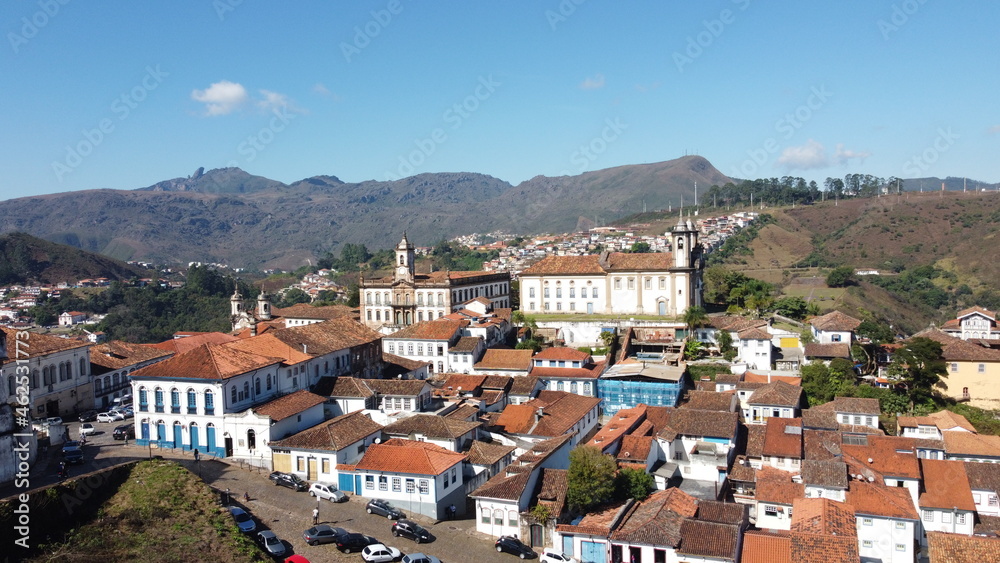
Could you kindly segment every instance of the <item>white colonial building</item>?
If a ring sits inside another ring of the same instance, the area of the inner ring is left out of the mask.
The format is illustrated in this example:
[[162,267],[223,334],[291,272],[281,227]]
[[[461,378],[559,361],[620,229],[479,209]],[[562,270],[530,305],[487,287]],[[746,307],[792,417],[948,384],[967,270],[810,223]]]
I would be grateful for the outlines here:
[[691,222],[681,219],[672,232],[674,250],[670,253],[632,253],[604,252],[599,255],[571,256],[548,256],[520,274],[520,306],[525,313],[642,314],[646,315],[681,316],[690,306],[701,306],[703,263],[697,230]]
[[380,327],[387,333],[423,321],[440,318],[462,308],[462,304],[478,297],[489,299],[492,308],[511,308],[510,291],[510,274],[481,271],[441,271],[419,274],[415,270],[415,248],[404,235],[395,249],[394,273],[391,277],[368,279],[360,278],[361,320],[372,327]]
[[[0,331],[4,332],[10,357],[3,361],[1,373],[8,383],[8,392],[14,388],[15,370],[20,374],[29,369],[30,403],[32,418],[67,417],[84,410],[93,409],[93,397],[90,376],[90,343],[31,332],[18,331],[0,326]],[[27,363],[16,364],[18,357]],[[20,341],[21,347],[15,346]]]

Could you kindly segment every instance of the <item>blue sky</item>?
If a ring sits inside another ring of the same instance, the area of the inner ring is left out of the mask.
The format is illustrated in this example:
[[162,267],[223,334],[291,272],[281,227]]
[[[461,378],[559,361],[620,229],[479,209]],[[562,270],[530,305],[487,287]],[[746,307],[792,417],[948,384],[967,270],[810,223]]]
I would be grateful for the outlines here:
[[763,2],[756,0],[624,3],[595,0],[418,3],[406,0],[277,3],[246,0],[87,3],[76,0],[4,1],[0,13],[6,44],[0,50],[0,158],[2,198],[94,188],[132,189],[209,168],[233,166],[286,183],[325,173],[346,181],[383,180],[424,172],[483,172],[515,184],[539,174],[552,176],[700,154],[727,175],[744,177],[801,176],[819,181],[852,172],[901,177],[960,176],[1000,182],[996,156],[1000,150],[999,3],[924,1]]

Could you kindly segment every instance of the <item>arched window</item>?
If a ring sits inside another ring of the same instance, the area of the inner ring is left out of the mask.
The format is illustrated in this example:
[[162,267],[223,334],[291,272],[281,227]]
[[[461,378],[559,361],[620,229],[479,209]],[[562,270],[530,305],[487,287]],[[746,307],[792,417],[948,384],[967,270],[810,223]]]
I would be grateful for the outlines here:
[[231,403],[235,404],[237,401],[237,389],[235,385],[231,388]]
[[38,370],[33,370],[32,372],[31,387],[34,388],[38,388],[39,384],[38,374]]
[[188,414],[196,414],[196,393],[194,389],[188,389],[187,394],[187,404]]
[[252,450],[256,449],[256,439],[255,432],[252,428],[247,431],[247,441],[248,449]]
[[245,399],[249,398],[250,394],[250,385],[248,381],[244,381],[243,391],[244,399]]
[[259,395],[260,393],[261,395],[261,381],[259,377],[258,376],[255,380],[255,394]]
[[[96,379],[95,382],[95,395],[99,395],[103,393],[103,389],[102,380],[100,379]],[[13,395],[13,390],[12,393]]]
[[210,390],[206,390],[204,394],[204,399],[205,403],[204,406],[206,415],[214,414],[214,393]]
[[81,376],[83,375],[87,375],[87,367],[85,358],[80,358],[79,363],[79,371]]
[[139,387],[139,410],[144,411],[148,410],[148,395],[146,387]]
[[157,387],[154,392],[154,403],[155,411],[162,413],[164,409],[163,396],[163,392],[161,388]]
[[179,392],[176,388],[172,388],[170,394],[171,392],[171,403],[172,413],[176,414],[180,413],[180,397]]
[[120,381],[120,377],[118,373],[114,373],[113,376],[113,386],[116,387],[119,385]]
[[266,388],[269,392],[272,388],[272,377],[270,373],[268,373],[266,377]]

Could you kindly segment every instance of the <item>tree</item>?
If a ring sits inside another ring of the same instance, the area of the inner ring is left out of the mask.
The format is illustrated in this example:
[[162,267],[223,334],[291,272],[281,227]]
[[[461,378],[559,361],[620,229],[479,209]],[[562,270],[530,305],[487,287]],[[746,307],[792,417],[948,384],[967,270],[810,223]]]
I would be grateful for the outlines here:
[[850,266],[844,265],[845,266],[840,266],[830,271],[826,279],[826,284],[830,287],[844,287],[855,283],[854,269]]
[[705,353],[704,345],[702,342],[695,340],[688,340],[685,345],[683,357],[687,360],[693,360],[701,358]]
[[282,308],[301,303],[308,303],[312,300],[309,295],[301,289],[293,287],[284,292],[280,301],[275,306]]
[[801,367],[801,373],[802,380],[801,384],[810,406],[816,406],[830,401],[833,397],[833,393],[831,389],[829,368],[823,363],[819,361],[815,361]]
[[625,500],[630,498],[640,501],[645,499],[655,487],[655,480],[650,474],[643,470],[625,467],[620,470],[616,479],[616,497],[620,500]]
[[731,333],[727,330],[720,330],[717,341],[720,352],[727,361],[731,361],[736,357],[737,353],[736,349],[733,346],[733,339]]
[[515,349],[531,349],[536,353],[541,351],[541,343],[538,339],[530,338],[517,343],[515,346]]
[[576,513],[583,513],[592,507],[607,502],[613,498],[616,488],[616,477],[617,465],[611,456],[603,454],[599,448],[584,445],[577,447],[570,452],[570,462],[567,476],[568,486],[566,499],[570,510]]
[[635,242],[631,247],[629,251],[631,253],[648,253],[653,252],[649,244],[645,242]]
[[707,323],[708,318],[705,309],[700,306],[691,306],[686,309],[683,316],[684,323],[691,329],[703,326]]
[[610,349],[615,342],[617,338],[613,330],[605,330],[600,333],[600,338],[604,345]]
[[902,347],[897,350],[888,371],[891,378],[898,380],[908,389],[911,400],[914,405],[925,403],[933,398],[933,391],[935,387],[948,388],[941,378],[947,377],[946,363],[942,356],[942,347],[940,343],[925,337],[915,337],[906,342]]
[[797,296],[785,296],[775,301],[773,305],[774,311],[779,314],[797,320],[801,320],[805,318],[808,313],[809,309],[808,303],[802,298]]
[[861,323],[855,333],[860,337],[869,339],[874,344],[886,344],[894,342],[893,330],[888,324],[871,319],[864,319]]

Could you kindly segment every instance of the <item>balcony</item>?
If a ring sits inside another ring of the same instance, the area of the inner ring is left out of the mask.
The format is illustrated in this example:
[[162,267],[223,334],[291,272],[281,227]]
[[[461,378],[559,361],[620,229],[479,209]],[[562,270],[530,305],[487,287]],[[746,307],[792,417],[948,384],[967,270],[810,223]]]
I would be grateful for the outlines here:
[[160,404],[156,404],[158,405],[155,405],[154,409],[156,413],[164,413],[164,405]]
[[187,414],[192,415],[198,414],[197,413],[197,408],[194,406],[189,406],[187,409]]

